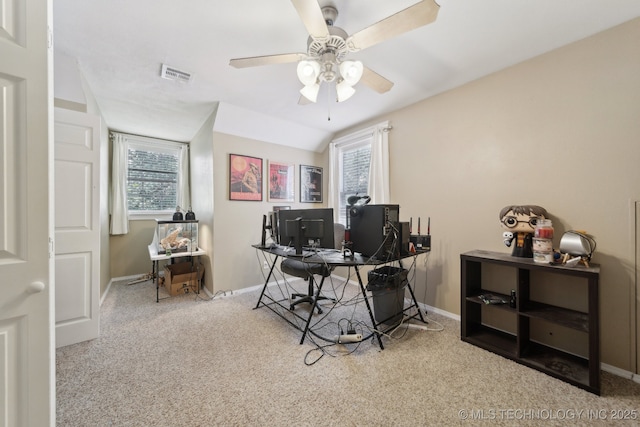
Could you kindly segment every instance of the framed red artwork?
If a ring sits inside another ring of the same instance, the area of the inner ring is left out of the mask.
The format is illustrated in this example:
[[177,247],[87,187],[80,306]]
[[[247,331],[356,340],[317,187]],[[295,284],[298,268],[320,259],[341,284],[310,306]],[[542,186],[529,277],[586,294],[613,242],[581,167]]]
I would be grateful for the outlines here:
[[262,201],[262,188],[263,164],[261,158],[235,154],[229,154],[229,200],[254,201]]
[[268,201],[279,201],[294,202],[294,164],[270,161],[268,163],[269,176],[268,191]]

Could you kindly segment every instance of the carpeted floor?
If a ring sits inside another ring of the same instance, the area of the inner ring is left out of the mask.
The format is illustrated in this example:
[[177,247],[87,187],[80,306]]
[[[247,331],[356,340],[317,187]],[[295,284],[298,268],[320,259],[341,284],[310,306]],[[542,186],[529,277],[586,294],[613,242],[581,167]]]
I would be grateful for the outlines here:
[[[377,343],[367,340],[358,345],[328,345],[324,353],[310,340],[299,346],[300,332],[266,308],[254,309],[260,293],[252,292],[206,300],[191,293],[155,302],[155,287],[149,282],[132,285],[114,283],[101,308],[101,335],[98,339],[57,349],[57,426],[373,426],[524,425],[639,425],[640,384],[604,372],[602,376],[602,396],[597,396],[459,340],[459,322],[429,313],[429,328],[445,327],[441,332],[402,327],[383,340],[385,348],[382,352]],[[319,336],[332,335],[347,319],[368,319],[363,302],[357,302],[357,287],[334,287],[341,304],[334,311],[326,301],[323,315],[315,314],[313,323],[322,318],[326,329],[313,326]],[[307,308],[300,306],[295,312],[304,313]],[[315,337],[319,346],[328,344]],[[271,289],[275,298],[281,290]],[[354,320],[355,328],[364,328]]]

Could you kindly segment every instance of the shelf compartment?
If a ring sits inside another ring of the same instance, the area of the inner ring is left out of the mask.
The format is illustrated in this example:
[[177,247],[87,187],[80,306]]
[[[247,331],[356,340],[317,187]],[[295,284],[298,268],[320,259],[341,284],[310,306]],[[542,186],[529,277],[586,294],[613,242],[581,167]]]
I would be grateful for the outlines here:
[[586,313],[537,302],[529,301],[524,308],[521,308],[520,314],[529,317],[542,319],[551,322],[576,330],[587,333],[589,332],[589,315]]
[[[514,308],[510,307],[508,303],[510,299],[510,296],[494,292],[481,292],[480,294],[472,296],[467,296],[466,299],[469,302],[475,303],[485,307],[492,307],[500,309],[504,309],[515,313],[516,310]],[[490,294],[496,297],[498,297],[508,302],[505,304],[487,304],[478,296],[482,294]]]
[[517,353],[517,341],[516,336],[481,324],[475,324],[474,322],[473,326],[469,325],[469,329],[467,336],[462,337],[462,340],[469,343],[503,356],[511,358],[515,358]]
[[594,393],[600,394],[599,384],[594,384],[590,382],[590,369],[588,360],[574,355],[569,354],[535,342],[530,342],[524,350],[519,360],[523,364],[534,368],[554,377]]

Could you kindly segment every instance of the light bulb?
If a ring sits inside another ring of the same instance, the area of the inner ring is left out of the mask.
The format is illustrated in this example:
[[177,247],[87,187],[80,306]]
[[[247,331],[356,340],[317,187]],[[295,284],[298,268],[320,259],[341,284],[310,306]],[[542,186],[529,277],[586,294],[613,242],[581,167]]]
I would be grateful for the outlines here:
[[303,60],[298,63],[297,70],[297,74],[300,81],[302,83],[306,86],[314,84],[317,82],[317,79],[320,72],[320,65],[315,61],[309,61]]
[[340,64],[340,73],[343,78],[348,84],[348,85],[353,86],[358,83],[361,78],[363,74],[363,65],[361,61],[345,61]]

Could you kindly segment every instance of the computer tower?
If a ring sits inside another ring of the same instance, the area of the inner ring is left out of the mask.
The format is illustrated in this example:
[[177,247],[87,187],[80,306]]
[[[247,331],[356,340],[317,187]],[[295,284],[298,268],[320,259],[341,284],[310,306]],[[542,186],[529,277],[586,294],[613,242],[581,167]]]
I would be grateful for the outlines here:
[[359,206],[349,211],[350,221],[350,237],[353,244],[352,250],[366,256],[375,256],[379,259],[387,258],[392,252],[395,244],[396,249],[399,242],[395,242],[397,234],[394,230],[392,223],[396,225],[399,221],[399,205],[384,205],[367,205]]

